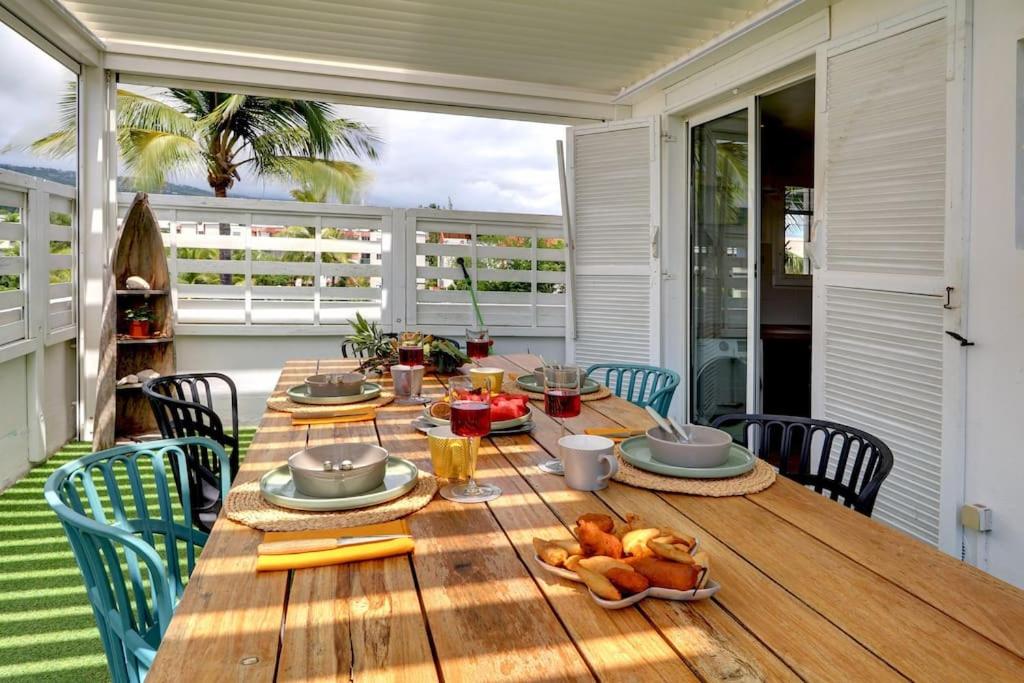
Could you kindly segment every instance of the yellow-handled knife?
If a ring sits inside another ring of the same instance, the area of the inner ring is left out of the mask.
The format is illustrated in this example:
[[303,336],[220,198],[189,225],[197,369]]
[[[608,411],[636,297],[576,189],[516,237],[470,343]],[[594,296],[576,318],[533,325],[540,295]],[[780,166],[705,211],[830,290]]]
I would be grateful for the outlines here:
[[260,555],[276,555],[295,554],[320,551],[331,550],[341,547],[406,538],[411,538],[411,534],[388,534],[384,535],[312,539],[304,539],[272,542],[259,544],[256,552]]

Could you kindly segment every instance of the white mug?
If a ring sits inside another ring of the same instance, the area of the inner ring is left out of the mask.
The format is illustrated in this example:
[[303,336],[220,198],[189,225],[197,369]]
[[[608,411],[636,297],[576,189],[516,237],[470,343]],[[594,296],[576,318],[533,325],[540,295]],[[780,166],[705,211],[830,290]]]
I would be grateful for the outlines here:
[[606,488],[609,480],[618,470],[618,462],[613,452],[614,442],[605,437],[590,435],[571,435],[560,438],[558,442],[564,467],[565,480],[570,489],[593,491]]

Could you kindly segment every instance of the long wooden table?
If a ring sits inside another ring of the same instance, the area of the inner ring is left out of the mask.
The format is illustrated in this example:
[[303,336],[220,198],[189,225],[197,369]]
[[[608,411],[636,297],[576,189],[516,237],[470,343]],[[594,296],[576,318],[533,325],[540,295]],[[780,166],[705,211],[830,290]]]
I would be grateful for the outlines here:
[[[560,428],[535,405],[534,433],[485,440],[477,478],[500,485],[504,495],[489,504],[459,505],[439,498],[409,518],[416,540],[415,554],[350,565],[256,574],[255,549],[263,534],[220,516],[159,650],[149,681],[449,680],[627,680],[1024,680],[1024,592],[784,479],[756,495],[718,499],[658,493],[617,484],[595,494],[568,490],[561,478],[542,473],[537,466],[555,451]],[[575,519],[586,511],[622,517],[630,511],[696,535],[712,558],[712,575],[723,587],[713,599],[693,604],[650,599],[618,612],[596,606],[579,586],[553,577],[533,564],[533,536],[566,536]],[[293,428],[287,414],[267,411],[236,482],[252,481],[302,447],[340,441],[374,441],[430,470],[425,437],[408,424],[420,408],[394,405],[379,410],[376,422]],[[567,421],[571,432],[593,427],[649,425],[644,411],[618,398],[585,403],[581,416]],[[277,388],[295,385],[311,374],[351,367],[351,361],[289,361]],[[518,372],[537,366],[537,358],[515,355],[489,358],[484,364]],[[443,378],[428,377],[424,394],[441,395]]]

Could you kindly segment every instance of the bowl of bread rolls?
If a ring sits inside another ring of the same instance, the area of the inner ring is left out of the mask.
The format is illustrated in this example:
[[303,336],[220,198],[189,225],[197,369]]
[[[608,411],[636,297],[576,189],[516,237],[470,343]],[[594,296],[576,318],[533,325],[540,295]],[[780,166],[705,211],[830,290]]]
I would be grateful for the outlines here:
[[579,517],[573,530],[574,538],[566,539],[534,538],[535,560],[547,571],[562,578],[585,584],[593,601],[608,609],[622,609],[649,597],[681,601],[691,601],[705,599],[715,594],[721,586],[710,578],[710,559],[707,553],[699,549],[697,538],[673,529],[648,524],[636,515],[626,515],[626,521],[617,523],[607,514],[589,513]]

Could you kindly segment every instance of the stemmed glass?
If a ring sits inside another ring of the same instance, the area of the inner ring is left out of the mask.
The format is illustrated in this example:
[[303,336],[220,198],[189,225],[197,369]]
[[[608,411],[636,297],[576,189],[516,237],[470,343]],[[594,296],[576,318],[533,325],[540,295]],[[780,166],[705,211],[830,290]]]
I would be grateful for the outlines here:
[[422,379],[417,383],[415,375],[417,366],[424,367],[424,351],[422,346],[417,340],[409,339],[405,339],[400,342],[398,348],[399,361],[401,365],[409,366],[412,375],[411,380],[412,394],[404,402],[412,404],[419,403],[426,403],[430,400],[425,398],[421,395],[422,383]]
[[481,328],[475,329],[471,328],[467,328],[466,333],[467,355],[472,359],[486,358],[489,354],[490,348],[493,343],[486,328]]
[[[486,436],[491,430],[490,405],[490,392],[487,386],[474,387],[469,376],[452,377],[449,382],[449,392],[451,411],[451,419],[450,424],[452,433],[464,438],[465,453],[470,455],[472,446],[471,439]],[[491,484],[478,484],[474,479],[476,459],[470,457],[471,463],[467,471],[468,481],[464,483],[451,484],[441,489],[441,496],[454,502],[465,503],[487,502],[501,496],[501,488]]]
[[[544,390],[545,412],[550,416],[559,420],[561,427],[561,437],[566,436],[565,418],[576,417],[581,413],[581,401],[580,392],[583,376],[580,368],[569,366],[545,366],[544,371]],[[560,459],[562,455],[560,451],[559,458],[544,462],[539,465],[541,470],[551,474],[564,475],[564,463]]]

